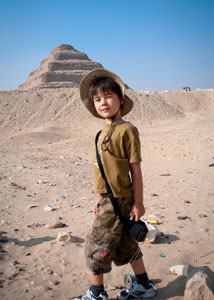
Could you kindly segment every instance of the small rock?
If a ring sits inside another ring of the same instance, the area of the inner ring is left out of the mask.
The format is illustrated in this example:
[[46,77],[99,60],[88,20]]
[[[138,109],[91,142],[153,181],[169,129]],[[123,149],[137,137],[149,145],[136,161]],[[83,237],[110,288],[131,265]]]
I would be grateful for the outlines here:
[[205,214],[199,214],[200,219],[201,218],[204,218],[208,216]]
[[177,220],[182,220],[191,219],[187,216],[179,216],[178,215]]
[[16,260],[11,263],[8,265],[13,266],[19,264],[21,264]]
[[47,286],[42,286],[42,290],[45,292],[52,290],[53,289]]
[[28,205],[28,208],[31,209],[37,207],[36,205],[32,204],[33,205]]
[[73,239],[70,233],[68,232],[59,232],[57,237],[57,241],[60,242],[64,241],[69,242],[73,242]]
[[166,174],[160,174],[160,176],[170,176],[172,175],[168,173]]
[[19,167],[20,171],[22,169],[25,169],[27,167],[23,165]]
[[54,285],[59,285],[61,282],[57,280],[54,280],[50,282]]
[[53,222],[46,225],[48,226],[45,226],[49,229],[52,229],[61,228],[65,226],[65,224],[59,221],[55,221],[57,222]]
[[44,271],[43,269],[44,273],[52,275],[50,274],[53,274],[53,271],[50,269],[44,269]]
[[53,211],[54,209],[53,205],[52,204],[48,204],[45,208],[44,206],[44,211],[47,212]]
[[0,235],[8,233],[5,231],[0,231]]
[[189,273],[194,269],[196,268],[189,264],[183,264],[181,265],[177,265],[170,267],[170,272],[173,274],[180,276],[185,276],[185,277],[189,276]]
[[184,203],[189,204],[192,202],[188,200],[184,200]]
[[47,181],[42,181],[41,179],[36,183],[39,184],[47,184],[49,182]]

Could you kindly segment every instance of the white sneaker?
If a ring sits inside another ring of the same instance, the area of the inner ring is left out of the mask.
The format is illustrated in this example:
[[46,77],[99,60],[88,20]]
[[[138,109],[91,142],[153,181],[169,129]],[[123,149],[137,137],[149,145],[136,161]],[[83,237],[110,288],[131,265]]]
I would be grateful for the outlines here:
[[86,294],[75,298],[75,300],[108,300],[108,295],[106,291],[105,293],[105,291],[99,294],[99,296],[95,296],[91,290],[92,289],[88,289],[86,293],[84,293]]
[[143,285],[139,284],[135,281],[131,287],[121,292],[117,295],[117,299],[120,300],[127,300],[140,299],[144,299],[153,298],[156,294],[156,293],[153,286],[149,285],[148,289],[147,287],[146,289]]

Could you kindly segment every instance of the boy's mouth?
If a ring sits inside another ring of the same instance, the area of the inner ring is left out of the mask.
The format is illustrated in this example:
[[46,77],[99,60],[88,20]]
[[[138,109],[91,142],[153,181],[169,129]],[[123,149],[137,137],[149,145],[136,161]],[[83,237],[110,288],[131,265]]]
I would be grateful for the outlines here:
[[103,111],[101,112],[105,112],[109,111],[109,108],[105,108],[101,110]]

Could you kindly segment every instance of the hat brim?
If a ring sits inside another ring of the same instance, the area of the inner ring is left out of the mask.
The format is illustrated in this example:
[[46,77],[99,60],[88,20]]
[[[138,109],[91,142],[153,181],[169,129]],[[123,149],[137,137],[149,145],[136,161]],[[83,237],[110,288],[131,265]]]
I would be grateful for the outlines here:
[[94,104],[92,100],[89,96],[89,89],[93,81],[98,78],[105,77],[111,78],[120,86],[122,94],[124,98],[124,103],[121,108],[121,115],[122,117],[126,115],[132,110],[134,103],[125,93],[125,86],[121,79],[118,76],[111,72],[105,69],[95,69],[85,75],[82,79],[80,83],[80,96],[83,103],[87,109],[91,112],[93,116],[103,119],[97,112],[95,108]]

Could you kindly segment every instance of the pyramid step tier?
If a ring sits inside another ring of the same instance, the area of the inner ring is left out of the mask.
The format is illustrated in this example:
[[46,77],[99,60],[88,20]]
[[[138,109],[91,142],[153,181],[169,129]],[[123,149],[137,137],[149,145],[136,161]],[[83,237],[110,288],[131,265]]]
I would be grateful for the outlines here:
[[[29,89],[33,88],[37,86],[46,85],[53,86],[55,82],[61,83],[70,82],[72,86],[78,86],[82,78],[85,74],[89,72],[90,71],[82,70],[76,70],[72,71],[50,71],[40,74],[34,78],[30,82],[30,80],[23,84],[19,86],[19,89],[23,90],[24,89]],[[59,86],[58,84],[57,87]]]
[[43,65],[38,69],[32,72],[29,76],[28,81],[32,80],[38,76],[40,74],[42,74],[51,71],[69,71],[67,70],[74,71],[79,70],[88,71],[92,70],[96,68],[103,68],[101,64],[91,61],[87,60],[87,61],[78,60],[74,60],[70,61],[65,60],[63,61],[54,61],[47,63]]
[[41,65],[45,64],[46,63],[51,61],[64,60],[74,60],[72,59],[81,60],[89,60],[88,56],[85,54],[77,51],[59,50],[55,52],[53,52],[50,55],[50,56],[43,60],[42,59]]

